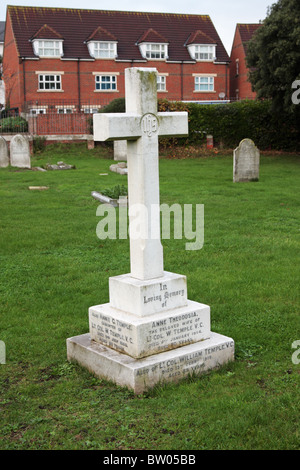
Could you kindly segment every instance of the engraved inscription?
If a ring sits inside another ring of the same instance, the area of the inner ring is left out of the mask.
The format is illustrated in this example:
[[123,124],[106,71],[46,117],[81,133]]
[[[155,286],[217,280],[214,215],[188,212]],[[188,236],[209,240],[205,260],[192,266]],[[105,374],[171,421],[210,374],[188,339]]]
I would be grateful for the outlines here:
[[151,137],[158,132],[158,121],[155,115],[149,113],[144,115],[141,121],[141,127],[143,134],[148,135],[146,136]]
[[220,353],[225,353],[227,360],[231,359],[234,349],[234,341],[226,341],[226,342],[197,351],[191,353],[180,357],[166,360],[152,366],[139,369],[137,372],[137,377],[143,377],[143,379],[147,384],[147,379],[151,380],[151,376],[156,374],[162,378],[168,379],[176,377],[178,379],[183,378],[192,374],[198,374],[213,367],[214,367]]

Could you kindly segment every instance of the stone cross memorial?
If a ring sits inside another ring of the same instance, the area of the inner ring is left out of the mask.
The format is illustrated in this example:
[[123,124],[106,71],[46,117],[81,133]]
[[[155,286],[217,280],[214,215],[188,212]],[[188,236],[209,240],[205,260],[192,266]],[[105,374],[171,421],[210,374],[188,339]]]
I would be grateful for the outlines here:
[[233,181],[236,182],[259,181],[260,152],[254,143],[251,139],[243,139],[240,143],[238,147],[234,150],[233,165]]
[[[94,139],[100,141],[113,140],[127,140],[130,259],[130,273],[109,278],[109,303],[94,306],[89,308],[89,333],[67,339],[68,360],[78,362],[97,376],[106,378],[140,393],[160,382],[176,381],[191,374],[199,374],[232,360],[234,356],[234,340],[210,331],[210,306],[187,299],[186,276],[164,271],[163,252],[160,237],[160,218],[158,136],[188,136],[188,117],[186,112],[157,113],[157,70],[149,68],[131,68],[125,70],[126,114],[94,114]],[[140,229],[137,237],[134,227],[138,215]]]

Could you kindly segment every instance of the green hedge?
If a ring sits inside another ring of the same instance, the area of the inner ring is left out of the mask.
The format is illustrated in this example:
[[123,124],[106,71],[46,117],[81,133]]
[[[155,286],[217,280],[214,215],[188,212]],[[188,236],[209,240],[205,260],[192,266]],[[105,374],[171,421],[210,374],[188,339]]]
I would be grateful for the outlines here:
[[0,133],[13,133],[24,132],[28,132],[28,124],[26,120],[20,117],[10,117],[6,118],[0,119]]
[[221,105],[205,105],[189,104],[189,142],[194,143],[204,140],[206,136],[205,132],[213,135],[215,144],[222,144],[228,148],[235,148],[243,138],[249,138],[253,140],[257,146],[262,150],[270,149],[275,150],[300,150],[300,123],[296,122],[292,115],[287,115],[275,116],[272,110],[272,103],[269,101],[242,101]]
[[[215,145],[222,145],[226,148],[236,148],[241,140],[245,138],[249,138],[253,140],[258,148],[262,150],[287,150],[291,151],[300,150],[300,123],[291,115],[277,115],[273,113],[271,101],[244,101],[232,103],[216,105],[202,105],[194,103],[170,102],[166,100],[158,100],[158,107],[159,111],[188,111],[189,117],[189,137],[186,139],[177,139],[176,142],[184,144],[200,144],[206,142],[206,136],[210,134],[213,135]],[[125,112],[125,98],[120,98],[112,101],[109,105],[101,109],[101,112]],[[170,142],[175,141],[171,139]]]

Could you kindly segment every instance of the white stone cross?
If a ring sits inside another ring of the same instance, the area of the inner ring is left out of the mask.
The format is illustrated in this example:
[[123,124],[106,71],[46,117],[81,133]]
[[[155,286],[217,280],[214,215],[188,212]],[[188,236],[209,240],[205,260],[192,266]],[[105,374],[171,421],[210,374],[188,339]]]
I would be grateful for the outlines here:
[[[160,216],[158,136],[188,136],[188,117],[187,112],[157,112],[157,70],[152,68],[127,68],[125,72],[125,91],[126,113],[94,114],[94,141],[123,140],[128,140],[127,157],[128,177],[129,223],[131,276],[141,280],[146,280],[158,278],[164,276],[163,251],[160,239]],[[132,212],[140,210],[139,217],[142,237],[138,238],[133,235],[132,229],[133,221],[137,214]]]

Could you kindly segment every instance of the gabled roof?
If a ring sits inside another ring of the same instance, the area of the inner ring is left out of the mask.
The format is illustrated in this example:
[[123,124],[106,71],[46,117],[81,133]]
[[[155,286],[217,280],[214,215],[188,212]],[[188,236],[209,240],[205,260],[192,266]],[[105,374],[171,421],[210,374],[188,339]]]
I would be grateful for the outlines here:
[[198,30],[191,34],[191,35],[187,42],[187,45],[192,44],[215,44],[215,41],[209,36],[203,32],[199,30]]
[[261,25],[261,23],[255,24],[243,24],[237,23],[237,28],[239,31],[241,39],[245,52],[246,52],[248,43],[251,39],[254,34]]
[[31,40],[36,39],[63,39],[63,37],[56,31],[52,28],[46,24],[44,24],[31,38]]
[[4,42],[5,24],[5,22],[4,21],[0,21],[0,42]]
[[209,16],[205,15],[192,15],[161,13],[127,12],[99,10],[70,9],[62,8],[26,7],[8,6],[7,10],[10,17],[15,38],[20,56],[25,57],[34,57],[32,46],[29,40],[45,24],[52,28],[64,38],[64,58],[70,58],[91,59],[87,48],[86,41],[101,24],[101,28],[118,39],[118,60],[143,60],[137,42],[141,40],[145,32],[149,32],[148,38],[151,37],[149,30],[155,30],[155,34],[167,39],[169,44],[168,51],[168,61],[192,61],[185,43],[187,39],[195,31],[200,31],[211,38],[217,46],[216,57],[216,62],[229,62],[228,55]]
[[150,28],[145,32],[137,42],[139,44],[144,42],[157,43],[168,43],[168,40],[152,28]]
[[98,26],[95,30],[86,40],[86,42],[93,41],[91,40],[98,41],[117,41],[117,39],[114,35],[110,33],[106,30],[100,26]]

